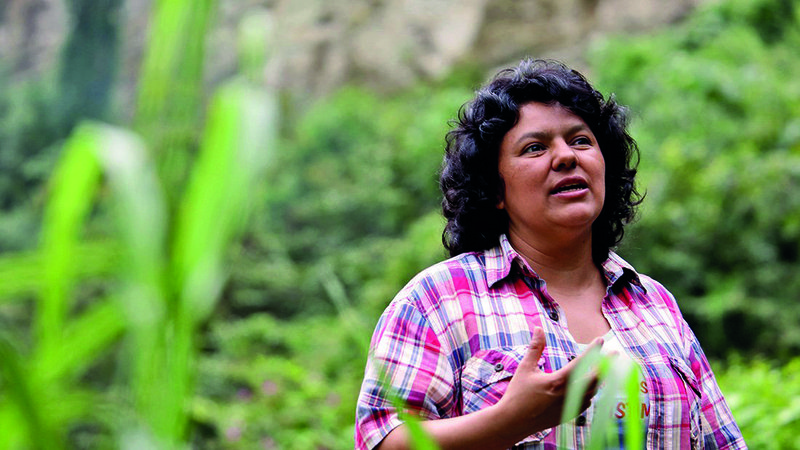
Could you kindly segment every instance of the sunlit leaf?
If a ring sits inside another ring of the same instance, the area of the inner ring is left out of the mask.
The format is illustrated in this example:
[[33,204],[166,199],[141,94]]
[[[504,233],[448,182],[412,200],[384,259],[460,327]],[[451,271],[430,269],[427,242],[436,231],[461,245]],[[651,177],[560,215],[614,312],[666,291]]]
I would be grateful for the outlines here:
[[257,176],[261,173],[273,150],[272,145],[276,124],[276,100],[262,91],[251,89],[244,84],[234,83],[222,89],[212,102],[202,147],[191,176],[190,182],[178,214],[174,248],[174,278],[187,314],[197,321],[208,316],[219,293],[226,275],[223,264],[224,251],[234,236],[239,233],[248,216],[250,194]]
[[[42,275],[44,268],[44,254],[39,250],[22,253],[0,255],[0,303],[23,299],[29,294],[34,294],[40,291],[42,284]],[[79,280],[89,277],[111,275],[117,267],[119,260],[119,252],[116,244],[109,241],[94,241],[92,242],[76,242],[73,248],[72,259],[75,280]]]
[[612,359],[608,357],[603,357],[599,365],[599,371],[602,384],[594,404],[594,413],[592,417],[592,422],[589,431],[589,439],[586,446],[587,450],[599,450],[605,448],[610,437],[615,436],[611,431],[616,429],[616,422],[612,414],[614,405],[619,397],[620,388],[620,380],[614,368],[620,365],[618,358],[614,358],[612,368]]
[[115,215],[124,263],[122,269],[124,294],[120,296],[121,304],[133,326],[153,325],[163,318],[165,306],[163,279],[165,267],[167,224],[166,207],[154,165],[140,138],[127,130],[106,125],[93,124],[91,129],[103,146],[96,149],[97,156],[102,165],[110,186],[113,200],[113,211]]
[[[44,413],[45,409],[42,400],[38,395],[37,389],[30,384],[32,380],[27,374],[25,364],[17,349],[11,342],[5,333],[0,333],[0,374],[2,374],[4,391],[8,397],[16,406],[27,428],[29,440],[38,448],[61,448],[62,446]],[[14,419],[15,415],[10,412],[4,418]]]
[[91,208],[100,177],[100,169],[96,157],[96,149],[100,144],[95,133],[87,126],[79,126],[65,144],[62,158],[54,174],[50,188],[50,198],[45,211],[42,235],[42,249],[43,275],[40,300],[37,306],[36,327],[37,349],[44,359],[48,359],[61,352],[65,318],[69,310],[71,293],[76,273],[74,257],[80,238],[80,233],[86,216]]
[[[635,413],[631,414],[627,414],[624,423],[624,433],[625,431],[624,444],[625,448],[634,450],[644,448],[644,440],[645,432],[643,425],[643,421],[639,419]],[[624,380],[624,390],[627,402],[631,406],[630,410],[635,411],[632,406],[641,404],[640,395],[640,388],[642,381],[641,372],[639,367],[635,365],[631,365]]]
[[[564,405],[562,412],[561,423],[565,424],[573,420],[580,412],[581,403],[585,393],[591,380],[590,373],[596,370],[599,363],[603,357],[600,352],[600,348],[595,347],[588,350],[571,372]],[[561,433],[559,445],[565,448],[567,444],[566,437],[566,433]]]
[[39,382],[46,383],[51,382],[67,374],[75,376],[82,373],[95,361],[99,354],[107,349],[123,332],[125,323],[117,301],[107,300],[98,303],[68,323],[64,335],[63,347],[69,350],[56,355],[47,355],[51,358],[37,361],[35,367],[39,374]]

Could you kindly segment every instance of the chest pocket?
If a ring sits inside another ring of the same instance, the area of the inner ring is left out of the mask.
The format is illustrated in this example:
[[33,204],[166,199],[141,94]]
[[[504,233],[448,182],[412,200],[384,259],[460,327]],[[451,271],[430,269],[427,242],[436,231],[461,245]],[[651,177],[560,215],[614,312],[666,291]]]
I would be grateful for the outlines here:
[[669,357],[670,366],[679,376],[684,385],[684,391],[688,401],[690,430],[690,440],[691,448],[696,449],[705,448],[702,441],[703,435],[703,416],[701,410],[701,395],[700,385],[694,373],[683,359]]
[[[463,366],[461,375],[462,397],[462,410],[464,414],[475,412],[497,403],[505,392],[511,379],[524,355],[527,350],[527,346],[508,347],[477,351]],[[541,441],[553,429],[547,429],[529,436],[518,444]],[[540,359],[539,363],[540,369],[544,359]]]
[[650,373],[656,386],[652,386],[649,393],[652,410],[656,413],[655,417],[651,416],[650,424],[657,429],[650,428],[651,432],[659,433],[662,426],[673,427],[689,424],[689,442],[672,442],[672,448],[686,448],[699,449],[704,448],[701,406],[701,392],[699,382],[685,360],[663,354],[655,354],[645,360],[645,370]]

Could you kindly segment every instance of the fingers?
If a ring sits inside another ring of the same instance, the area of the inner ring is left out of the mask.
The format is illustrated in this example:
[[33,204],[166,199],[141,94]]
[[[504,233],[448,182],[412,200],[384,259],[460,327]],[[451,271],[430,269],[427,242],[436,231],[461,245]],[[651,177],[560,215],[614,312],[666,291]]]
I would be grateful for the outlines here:
[[525,355],[519,365],[519,369],[533,371],[538,370],[538,361],[541,356],[545,346],[545,338],[543,329],[539,327],[534,327],[532,338]]

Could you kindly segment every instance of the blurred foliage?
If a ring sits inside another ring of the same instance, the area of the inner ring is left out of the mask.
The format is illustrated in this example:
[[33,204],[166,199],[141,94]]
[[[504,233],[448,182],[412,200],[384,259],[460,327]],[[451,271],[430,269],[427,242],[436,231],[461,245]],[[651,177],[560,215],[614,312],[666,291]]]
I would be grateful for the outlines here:
[[[206,117],[201,82],[205,31],[214,2],[158,1],[152,31],[161,45],[144,59],[137,111],[130,125],[147,151],[145,176],[136,176],[102,158],[75,163],[94,195],[73,192],[73,219],[41,219],[59,189],[53,169],[67,163],[62,148],[82,136],[72,129],[84,117],[124,123],[107,108],[117,59],[115,17],[123,1],[70,0],[73,27],[58,66],[38,79],[16,80],[7,62],[0,62],[0,346],[0,422],[20,431],[0,434],[0,447],[18,447],[27,435],[43,448],[63,442],[80,448],[155,445],[145,428],[120,428],[118,424],[145,423],[172,414],[168,440],[202,448],[352,448],[354,407],[366,356],[367,341],[378,315],[398,290],[421,269],[443,258],[437,179],[448,122],[484,77],[473,65],[457,69],[451,77],[387,94],[351,85],[321,99],[286,122],[265,175],[241,195],[243,170],[231,169],[223,154],[203,159],[209,147],[227,148],[234,120],[268,120],[224,102],[213,107],[226,112]],[[800,3],[790,0],[732,0],[704,3],[689,18],[659,33],[602,40],[588,54],[590,79],[633,110],[632,133],[641,147],[640,185],[648,193],[638,223],[630,227],[620,254],[673,291],[708,354],[718,359],[737,354],[717,375],[751,448],[800,448],[790,430],[797,427],[798,364],[800,309],[794,302],[800,292],[800,197],[800,95]],[[265,57],[252,42],[265,40],[261,17],[250,17],[244,33],[242,83],[253,85]],[[137,209],[137,193],[149,176],[160,186],[164,218],[161,238],[142,237],[156,215]],[[148,330],[131,321],[130,294],[150,304],[138,311],[168,318]],[[236,195],[191,180],[216,176],[238,187]],[[162,350],[151,361],[171,361],[134,370],[153,344]],[[43,312],[41,285],[56,286],[51,311]],[[134,280],[158,288],[156,294],[130,291]],[[47,238],[62,243],[50,254],[35,246]],[[190,326],[183,322],[180,304],[192,304]],[[174,394],[145,388],[149,376]],[[244,215],[223,213],[228,206],[251,212],[245,229]],[[751,360],[753,353],[785,363]],[[242,98],[237,87],[219,94]],[[132,132],[100,127],[118,137]],[[48,389],[33,389],[47,379]]]
[[199,364],[198,387],[201,394],[191,406],[194,418],[208,434],[200,447],[224,444],[225,448],[253,449],[257,442],[263,448],[273,448],[301,450],[319,448],[351,448],[356,396],[363,373],[363,363],[366,357],[364,342],[356,339],[357,331],[362,336],[369,331],[365,328],[350,328],[348,323],[320,315],[287,323],[264,314],[254,314],[242,319],[214,323],[209,331],[207,354]]
[[800,197],[791,193],[800,191],[800,80],[795,75],[800,69],[800,2],[781,0],[736,0],[705,5],[681,25],[648,38],[611,40],[598,46],[591,55],[596,78],[604,90],[615,92],[622,103],[629,105],[635,114],[633,133],[641,148],[641,185],[648,191],[639,223],[632,227],[621,252],[641,270],[662,282],[675,294],[708,353],[721,356],[731,349],[785,357],[800,353],[800,309],[795,305],[800,286],[796,273],[800,267]]
[[41,190],[48,175],[53,169],[62,142],[81,119],[106,119],[113,80],[115,76],[118,46],[116,19],[121,0],[73,0],[66,2],[71,14],[71,29],[57,65],[39,78],[18,79],[11,71],[14,61],[0,61],[0,231],[0,251],[28,249],[35,242],[43,201]]
[[732,359],[724,370],[717,370],[717,378],[722,389],[726,394],[726,400],[734,413],[746,441],[751,449],[800,449],[800,438],[796,430],[800,429],[800,358],[794,358],[781,367],[760,358],[748,359],[737,357]]
[[[227,297],[229,307],[237,316],[256,310],[267,310],[282,317],[303,313],[332,312],[332,305],[321,283],[331,268],[352,298],[361,302],[363,288],[384,276],[387,265],[400,270],[396,257],[403,253],[417,260],[399,274],[395,269],[386,274],[395,280],[379,301],[383,302],[425,264],[433,263],[445,255],[438,238],[422,240],[435,244],[426,248],[402,237],[405,232],[423,225],[434,236],[441,233],[441,223],[428,216],[438,208],[437,180],[447,122],[470,92],[466,88],[443,84],[417,88],[389,98],[355,87],[346,88],[310,108],[299,120],[290,135],[285,138],[276,162],[267,177],[269,188],[259,193],[262,210],[244,244]],[[409,245],[422,252],[410,256]]]
[[[248,195],[273,151],[277,114],[275,95],[242,76],[223,85],[212,95],[202,129],[196,118],[200,116],[187,99],[198,98],[201,74],[202,51],[191,51],[204,36],[213,1],[165,0],[155,5],[153,19],[157,26],[150,33],[136,124],[152,144],[128,129],[84,120],[68,135],[47,184],[38,250],[1,256],[0,278],[5,296],[0,305],[33,302],[29,318],[8,314],[21,323],[0,332],[0,448],[64,448],[69,447],[182,448],[191,434],[189,405],[194,397],[199,331],[214,310],[227,275],[226,252],[245,224],[252,206]],[[172,94],[161,89],[176,67],[184,68],[180,81],[197,92]],[[184,172],[173,172],[169,154],[193,155]],[[83,276],[104,276],[103,289],[83,290]],[[94,229],[85,225],[93,215],[113,220],[113,227]],[[88,14],[89,3],[76,1],[74,13],[80,23]],[[74,112],[78,110],[71,91],[60,105]],[[94,274],[75,264],[100,259]],[[191,140],[177,139],[169,130],[191,130]],[[86,258],[87,249],[99,248],[100,257]],[[69,39],[64,52],[72,55],[74,39]],[[171,99],[182,103],[190,112],[172,106]],[[30,283],[31,271],[38,271],[38,281]]]

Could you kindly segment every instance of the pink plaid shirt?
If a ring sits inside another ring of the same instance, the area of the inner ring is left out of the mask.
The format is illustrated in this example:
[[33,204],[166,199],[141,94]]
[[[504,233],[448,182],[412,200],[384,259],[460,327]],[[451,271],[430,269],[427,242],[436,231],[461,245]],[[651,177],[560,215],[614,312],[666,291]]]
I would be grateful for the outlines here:
[[[544,281],[538,278],[502,235],[499,246],[484,252],[465,253],[430,267],[415,277],[391,302],[377,324],[356,411],[355,448],[372,449],[393,429],[402,423],[379,381],[378,367],[385,369],[386,380],[411,410],[430,420],[465,415],[498,402],[532,338],[532,330],[537,325],[545,330],[546,345],[538,366],[547,373],[560,369],[578,353],[578,347],[567,328],[563,309],[548,295]],[[641,366],[649,397],[647,449],[696,448],[747,448],[697,340],[683,318],[673,297],[661,284],[639,273],[613,252],[602,266],[608,287],[601,310],[628,355]],[[583,448],[591,420],[591,409],[580,420],[532,434],[514,447],[529,449],[555,449],[562,433],[566,433],[571,448]]]

